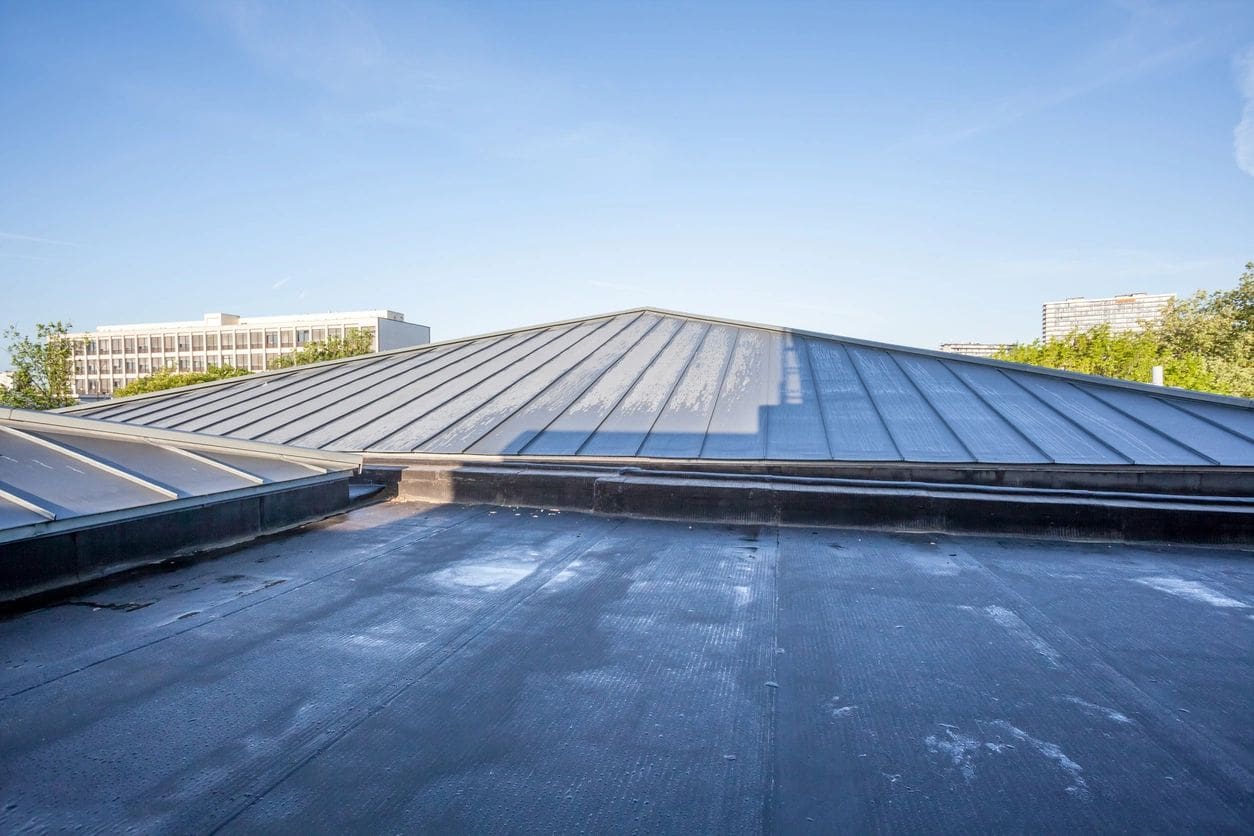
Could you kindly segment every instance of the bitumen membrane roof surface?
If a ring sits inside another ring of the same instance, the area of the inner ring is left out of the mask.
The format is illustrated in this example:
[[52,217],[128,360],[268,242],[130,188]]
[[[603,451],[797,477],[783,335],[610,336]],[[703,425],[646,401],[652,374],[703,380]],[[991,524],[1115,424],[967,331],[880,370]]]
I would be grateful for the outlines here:
[[134,828],[145,832],[686,831],[724,832],[1239,831],[1254,827],[1254,555],[1245,551],[626,520],[544,510],[390,503],[367,508],[174,571],[133,578],[0,622],[0,831]]

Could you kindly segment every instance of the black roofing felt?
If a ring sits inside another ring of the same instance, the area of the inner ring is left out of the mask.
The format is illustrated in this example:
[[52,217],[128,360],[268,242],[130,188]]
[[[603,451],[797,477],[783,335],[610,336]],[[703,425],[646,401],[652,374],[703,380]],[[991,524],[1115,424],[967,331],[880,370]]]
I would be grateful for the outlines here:
[[470,338],[70,409],[103,419],[331,450],[398,453],[626,457],[723,460],[874,461],[1112,465],[1254,465],[1254,402],[831,336],[646,309],[641,309]]
[[421,509],[392,502],[204,563],[147,577],[0,623],[0,830],[191,832],[504,832],[909,833],[1248,832],[1254,828],[1254,567],[1248,552],[789,528],[695,525],[465,506]]

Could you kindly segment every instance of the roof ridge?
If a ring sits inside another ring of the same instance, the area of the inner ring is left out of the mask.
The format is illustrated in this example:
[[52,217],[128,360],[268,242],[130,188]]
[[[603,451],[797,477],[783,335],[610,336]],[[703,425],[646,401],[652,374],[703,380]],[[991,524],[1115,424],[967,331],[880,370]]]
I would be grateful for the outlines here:
[[281,369],[266,370],[242,377],[221,379],[179,388],[75,405],[54,411],[69,414],[100,407],[104,403],[115,405],[165,396],[174,391],[182,393],[270,376],[361,362],[407,353],[413,354],[485,339],[636,314],[654,314],[659,316],[788,334],[838,343],[942,360],[947,362],[989,367],[1083,383],[1087,385],[1129,390],[1157,396],[1214,403],[1227,406],[1254,410],[1254,399],[1208,393],[1044,367],[885,342],[809,330],[675,310],[649,305],[645,305],[604,313],[577,317],[514,328],[504,329],[445,340]]

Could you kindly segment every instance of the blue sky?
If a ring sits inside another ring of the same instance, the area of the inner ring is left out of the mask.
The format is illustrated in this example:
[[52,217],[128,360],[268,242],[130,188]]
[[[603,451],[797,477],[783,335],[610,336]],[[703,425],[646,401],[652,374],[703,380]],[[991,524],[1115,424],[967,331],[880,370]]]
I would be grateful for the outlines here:
[[1075,2],[946,4],[640,3],[18,3],[0,4],[0,324],[69,319],[77,326],[189,318],[217,310],[256,315],[390,307],[431,326],[437,339],[647,304],[923,346],[947,340],[1033,339],[1039,332],[1040,302],[1066,296],[1229,287],[1254,253],[1254,5],[1234,3]]

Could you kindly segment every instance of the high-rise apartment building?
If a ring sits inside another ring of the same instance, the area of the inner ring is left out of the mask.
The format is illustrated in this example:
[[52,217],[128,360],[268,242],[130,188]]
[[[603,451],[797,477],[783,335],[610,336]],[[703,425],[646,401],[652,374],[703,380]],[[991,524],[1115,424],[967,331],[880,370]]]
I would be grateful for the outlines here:
[[247,317],[224,313],[207,313],[201,321],[173,322],[102,326],[93,331],[68,335],[75,340],[73,381],[76,396],[89,399],[109,396],[116,389],[162,368],[183,372],[203,371],[210,366],[233,366],[259,372],[269,367],[271,360],[313,342],[345,337],[353,329],[371,334],[373,352],[430,343],[430,328],[405,321],[403,314],[388,310],[369,311],[285,316]]
[[1109,324],[1112,331],[1116,333],[1141,330],[1143,322],[1159,320],[1165,306],[1176,298],[1174,293],[1154,294],[1137,292],[1114,297],[1090,299],[1082,297],[1071,298],[1061,301],[1044,303],[1042,310],[1042,336],[1046,341],[1066,336],[1076,330],[1084,331],[1102,324]]

